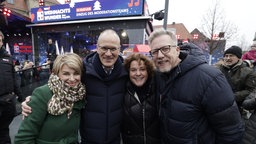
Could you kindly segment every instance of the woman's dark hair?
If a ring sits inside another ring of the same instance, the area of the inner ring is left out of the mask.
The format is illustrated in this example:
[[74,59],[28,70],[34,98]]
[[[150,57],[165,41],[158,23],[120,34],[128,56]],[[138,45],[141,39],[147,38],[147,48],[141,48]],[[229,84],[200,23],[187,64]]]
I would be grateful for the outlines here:
[[131,61],[138,61],[140,63],[143,61],[146,67],[149,77],[153,78],[151,77],[153,77],[155,68],[153,63],[151,59],[148,57],[140,53],[134,53],[130,54],[126,59],[125,58],[124,65],[127,71],[129,71],[131,63],[133,62]]

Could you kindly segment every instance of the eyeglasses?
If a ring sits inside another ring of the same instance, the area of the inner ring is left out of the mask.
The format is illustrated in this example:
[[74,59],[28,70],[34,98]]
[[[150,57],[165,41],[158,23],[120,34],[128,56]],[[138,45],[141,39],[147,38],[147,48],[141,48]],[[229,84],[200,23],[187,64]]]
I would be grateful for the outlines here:
[[116,51],[120,48],[113,48],[115,47],[111,48],[102,46],[104,47],[100,46],[98,46],[102,52],[106,53],[106,51],[107,53],[109,49],[111,53],[117,52]]
[[178,47],[175,45],[167,45],[165,46],[164,46],[160,48],[155,49],[150,51],[151,56],[153,56],[153,57],[158,55],[159,50],[164,54],[168,53],[172,47]]

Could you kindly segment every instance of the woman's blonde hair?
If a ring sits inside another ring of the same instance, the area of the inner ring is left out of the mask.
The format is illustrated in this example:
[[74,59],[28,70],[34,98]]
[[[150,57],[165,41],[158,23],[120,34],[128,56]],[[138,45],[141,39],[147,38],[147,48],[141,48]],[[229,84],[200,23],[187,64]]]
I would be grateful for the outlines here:
[[58,55],[54,62],[52,72],[57,75],[58,75],[63,66],[66,65],[70,68],[73,69],[81,75],[83,70],[83,65],[82,60],[80,56],[74,53],[67,53],[63,55]]

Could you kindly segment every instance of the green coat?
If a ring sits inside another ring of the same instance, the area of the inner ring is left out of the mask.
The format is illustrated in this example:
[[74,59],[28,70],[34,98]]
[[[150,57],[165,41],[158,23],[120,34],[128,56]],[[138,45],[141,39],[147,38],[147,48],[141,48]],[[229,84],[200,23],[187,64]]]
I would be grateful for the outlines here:
[[32,107],[32,113],[27,117],[23,120],[17,133],[15,137],[15,144],[72,144],[78,142],[78,132],[80,121],[80,111],[85,105],[84,101],[79,101],[74,104],[73,110],[69,120],[67,117],[67,113],[60,115],[56,116],[52,115],[47,112],[47,106],[48,102],[52,96],[52,93],[47,84],[34,90],[31,97],[31,101],[27,104]]

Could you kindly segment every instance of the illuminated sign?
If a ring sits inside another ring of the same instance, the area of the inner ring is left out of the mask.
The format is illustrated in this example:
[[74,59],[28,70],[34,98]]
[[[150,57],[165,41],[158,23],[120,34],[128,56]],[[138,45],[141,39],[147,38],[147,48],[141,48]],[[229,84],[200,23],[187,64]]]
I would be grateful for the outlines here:
[[58,5],[49,6],[34,8],[31,9],[31,22],[36,23],[51,22],[62,21],[75,20],[84,19],[103,18],[112,17],[133,16],[138,16],[143,14],[144,0],[91,0],[93,1],[89,1],[74,3]]

